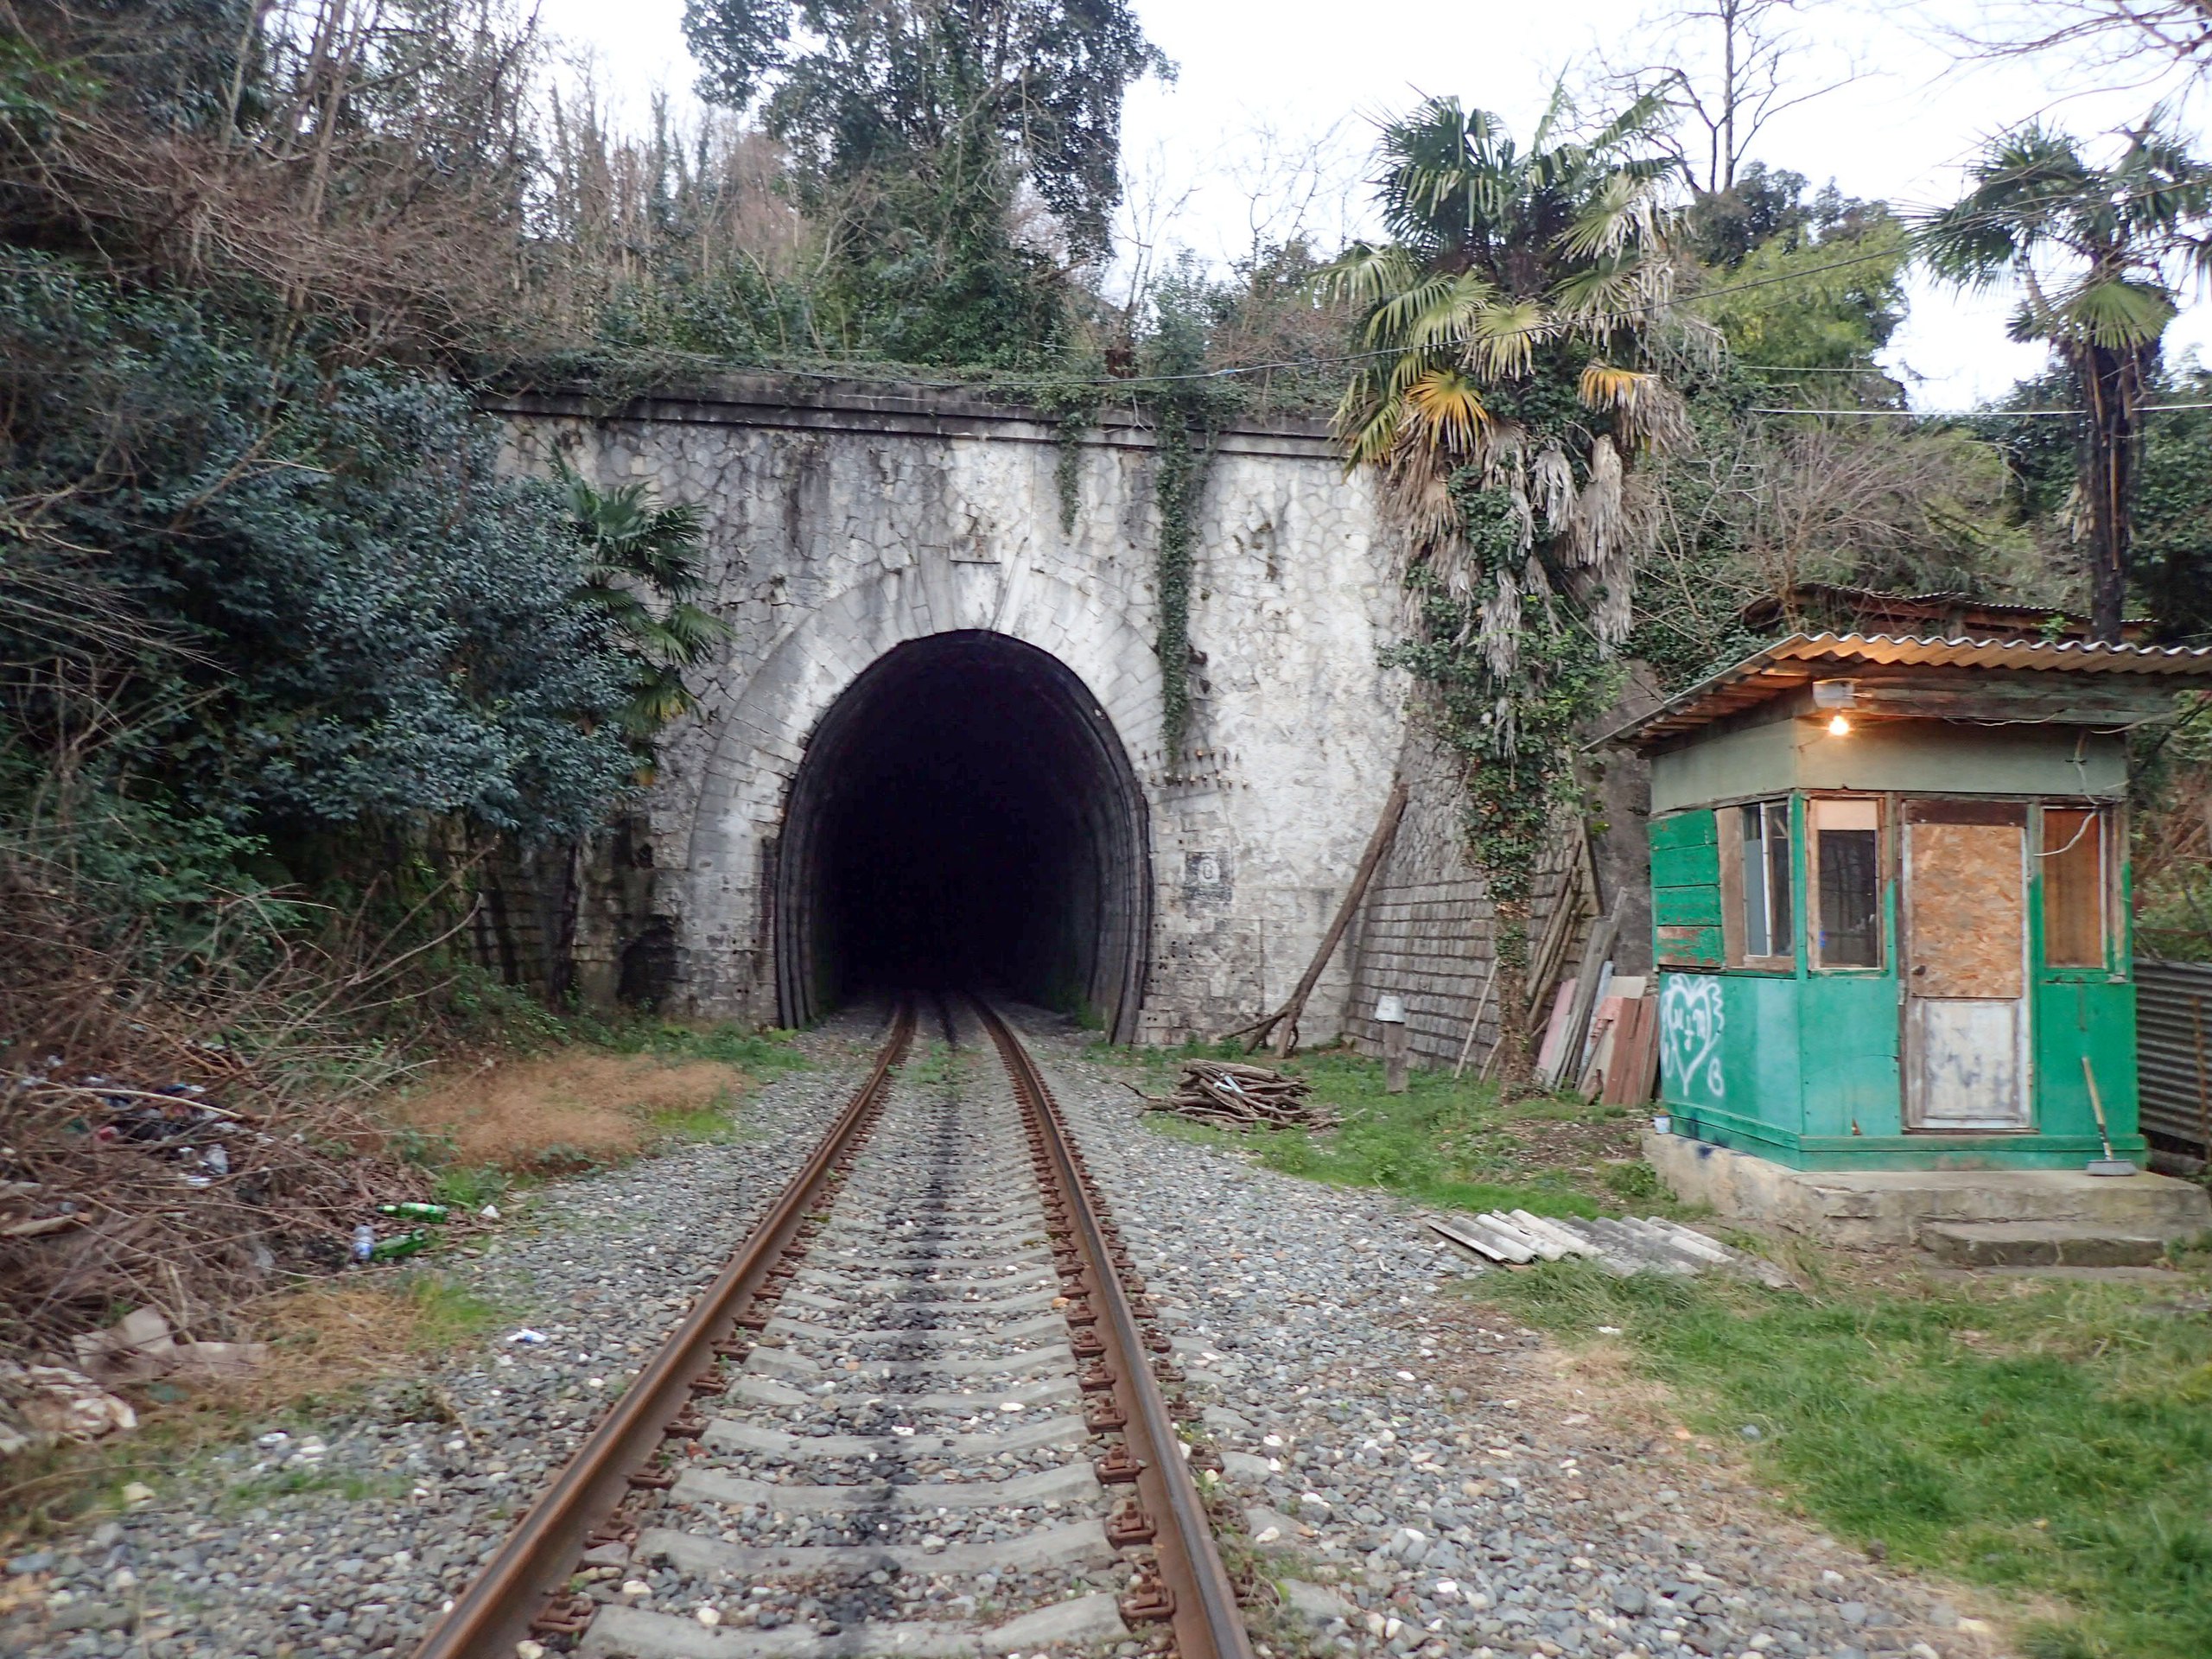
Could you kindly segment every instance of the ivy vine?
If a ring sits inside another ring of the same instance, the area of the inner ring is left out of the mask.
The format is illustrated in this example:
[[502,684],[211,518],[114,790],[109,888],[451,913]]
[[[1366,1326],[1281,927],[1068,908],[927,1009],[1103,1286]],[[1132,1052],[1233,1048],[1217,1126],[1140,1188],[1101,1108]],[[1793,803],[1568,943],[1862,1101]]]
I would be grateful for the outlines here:
[[1041,411],[1054,417],[1057,447],[1055,480],[1062,535],[1073,536],[1080,506],[1079,482],[1083,439],[1096,425],[1104,401],[1104,386],[1091,370],[1094,365],[1084,365],[1084,373],[1078,378],[1052,378],[1036,383],[1028,391],[1029,400]]
[[1155,499],[1160,524],[1154,563],[1158,613],[1154,646],[1162,675],[1163,752],[1171,771],[1179,760],[1188,734],[1191,715],[1189,621],[1198,514],[1220,433],[1243,406],[1243,391],[1234,381],[1207,376],[1207,350],[1212,319],[1204,283],[1183,272],[1164,283],[1155,302],[1157,326],[1147,344],[1145,377],[1130,385],[1140,408],[1153,418],[1155,437]]

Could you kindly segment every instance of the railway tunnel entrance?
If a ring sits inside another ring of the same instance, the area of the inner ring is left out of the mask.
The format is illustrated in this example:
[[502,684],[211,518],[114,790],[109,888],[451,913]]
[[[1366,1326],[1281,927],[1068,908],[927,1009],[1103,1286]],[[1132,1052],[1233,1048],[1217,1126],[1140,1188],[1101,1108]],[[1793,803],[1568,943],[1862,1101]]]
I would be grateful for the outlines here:
[[1126,753],[1107,716],[1075,675],[1049,653],[995,632],[958,630],[907,642],[884,654],[844,691],[817,725],[791,788],[778,850],[773,910],[780,1020],[804,1025],[859,994],[906,988],[987,989],[1096,1019],[1119,1042],[1134,1039],[1149,927],[1148,836],[1143,797]]

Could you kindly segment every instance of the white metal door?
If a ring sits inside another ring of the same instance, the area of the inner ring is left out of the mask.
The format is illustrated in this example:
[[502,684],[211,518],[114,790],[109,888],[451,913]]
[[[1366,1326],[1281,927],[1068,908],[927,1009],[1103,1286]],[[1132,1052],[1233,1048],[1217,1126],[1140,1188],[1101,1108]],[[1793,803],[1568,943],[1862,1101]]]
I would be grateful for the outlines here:
[[1909,1128],[1939,1131],[2031,1128],[2027,987],[2026,827],[2024,808],[2010,803],[1909,802],[1904,860],[1906,935],[1904,986],[1905,1125]]

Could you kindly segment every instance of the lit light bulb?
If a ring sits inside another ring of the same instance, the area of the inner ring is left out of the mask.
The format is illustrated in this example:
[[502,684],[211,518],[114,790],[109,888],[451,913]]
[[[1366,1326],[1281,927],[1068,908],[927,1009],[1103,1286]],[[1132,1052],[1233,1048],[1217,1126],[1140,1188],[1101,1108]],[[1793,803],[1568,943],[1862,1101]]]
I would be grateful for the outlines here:
[[1827,729],[1830,734],[1838,736],[1847,735],[1852,729],[1850,722],[1844,714],[1837,713],[1828,721]]

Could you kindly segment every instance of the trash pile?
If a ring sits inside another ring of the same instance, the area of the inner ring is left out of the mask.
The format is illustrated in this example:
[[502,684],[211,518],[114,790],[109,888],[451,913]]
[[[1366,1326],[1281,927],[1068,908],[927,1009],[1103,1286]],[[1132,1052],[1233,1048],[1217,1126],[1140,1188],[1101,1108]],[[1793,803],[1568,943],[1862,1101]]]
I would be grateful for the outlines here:
[[[213,1381],[251,1368],[263,1356],[237,1327],[235,1309],[252,1295],[281,1287],[286,1275],[334,1271],[353,1260],[391,1260],[421,1249],[429,1236],[418,1224],[445,1219],[428,1198],[426,1174],[385,1154],[382,1135],[367,1117],[330,1104],[251,1109],[238,1102],[261,1098],[247,1076],[226,1087],[221,1051],[210,1048],[201,1080],[145,1086],[99,1075],[72,1075],[57,1056],[29,1071],[0,1073],[0,1444],[26,1431],[85,1437],[130,1426],[93,1398],[111,1385],[157,1379]],[[115,1309],[135,1310],[114,1325]]]
[[1310,1101],[1311,1085],[1306,1080],[1257,1066],[1211,1060],[1195,1060],[1185,1063],[1176,1089],[1166,1096],[1144,1096],[1146,1112],[1162,1111],[1214,1127],[1242,1132],[1255,1128],[1334,1129],[1341,1121],[1332,1109]]

